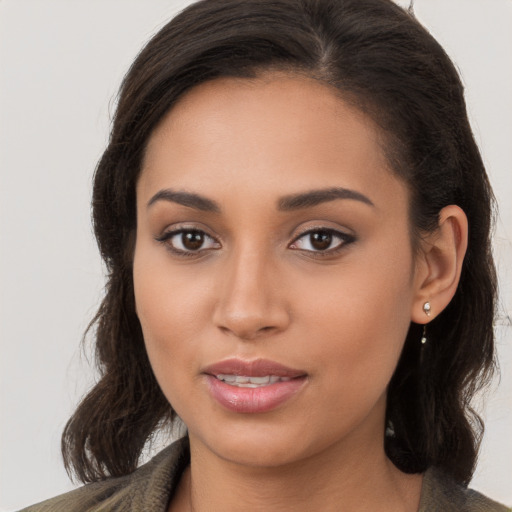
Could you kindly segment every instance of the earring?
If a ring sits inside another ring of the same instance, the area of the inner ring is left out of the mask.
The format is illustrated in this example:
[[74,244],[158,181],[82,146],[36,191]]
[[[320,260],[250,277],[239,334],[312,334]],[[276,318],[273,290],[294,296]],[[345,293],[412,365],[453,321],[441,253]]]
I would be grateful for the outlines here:
[[426,324],[423,325],[423,330],[421,340],[421,344],[424,345],[427,343],[426,330]]
[[[429,301],[426,301],[423,306],[423,310],[427,317],[429,317],[431,313],[431,305]],[[422,335],[421,340],[421,344],[424,345],[427,343],[426,328],[426,324],[424,324],[423,327]]]

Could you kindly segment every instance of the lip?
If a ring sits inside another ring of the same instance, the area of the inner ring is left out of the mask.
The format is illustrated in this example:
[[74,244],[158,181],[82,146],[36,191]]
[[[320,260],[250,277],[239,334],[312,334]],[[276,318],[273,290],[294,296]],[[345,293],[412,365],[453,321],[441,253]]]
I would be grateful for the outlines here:
[[240,376],[260,377],[268,375],[273,375],[281,377],[295,378],[304,376],[308,373],[299,369],[295,369],[287,367],[279,363],[265,359],[258,359],[247,361],[236,358],[232,358],[215,363],[203,369],[202,373],[211,375],[228,374]]
[[[246,361],[239,359],[228,359],[206,367],[201,371],[205,375],[209,394],[224,408],[237,413],[261,413],[271,411],[286,402],[302,389],[307,380],[307,373],[302,370],[290,368],[276,362],[264,359],[258,359],[250,361]],[[285,377],[289,380],[279,382],[256,388],[237,387],[226,383],[215,377],[220,374],[254,377],[261,377],[269,375]]]

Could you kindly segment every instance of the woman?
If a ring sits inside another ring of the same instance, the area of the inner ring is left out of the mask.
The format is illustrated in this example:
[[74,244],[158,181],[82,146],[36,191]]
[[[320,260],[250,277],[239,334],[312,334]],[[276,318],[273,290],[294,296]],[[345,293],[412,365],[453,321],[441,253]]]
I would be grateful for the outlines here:
[[[405,510],[507,510],[502,506],[466,488],[474,469],[482,425],[469,407],[469,400],[491,375],[494,360],[493,321],[496,284],[489,239],[493,196],[467,118],[460,79],[443,50],[412,16],[387,0],[296,0],[262,1],[208,0],[189,7],[160,31],[139,55],[123,84],[110,142],[98,166],[94,182],[93,214],[96,236],[109,272],[108,291],[96,318],[97,349],[103,377],[79,406],[63,434],[63,451],[68,470],[90,485],[26,510]],[[141,450],[157,428],[170,424],[179,416],[187,428],[187,435],[140,469],[136,469]]]

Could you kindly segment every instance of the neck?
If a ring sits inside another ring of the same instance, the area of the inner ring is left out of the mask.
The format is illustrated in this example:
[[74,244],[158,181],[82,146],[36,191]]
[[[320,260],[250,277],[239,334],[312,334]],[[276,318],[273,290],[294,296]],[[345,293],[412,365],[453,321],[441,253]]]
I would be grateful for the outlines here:
[[279,467],[258,467],[243,465],[222,459],[206,449],[191,436],[191,466],[186,470],[171,511],[205,512],[232,512],[242,510],[284,512],[292,511],[297,512],[316,510],[354,512],[371,511],[410,512],[418,509],[422,475],[407,475],[399,471],[387,458],[381,441],[361,445],[355,450],[353,444],[332,445],[327,449],[308,458]]

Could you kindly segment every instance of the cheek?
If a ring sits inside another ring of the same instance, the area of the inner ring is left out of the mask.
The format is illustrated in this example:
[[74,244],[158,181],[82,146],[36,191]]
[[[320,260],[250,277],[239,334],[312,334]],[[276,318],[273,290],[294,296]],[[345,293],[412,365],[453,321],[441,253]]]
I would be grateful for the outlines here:
[[361,257],[358,261],[330,270],[330,274],[325,276],[308,276],[307,281],[302,281],[301,288],[309,290],[307,295],[296,289],[293,294],[303,300],[300,328],[303,351],[308,353],[310,360],[322,360],[324,364],[319,370],[326,378],[339,384],[331,389],[339,393],[339,387],[350,389],[353,397],[357,397],[366,392],[370,400],[375,399],[384,391],[396,367],[410,323],[410,313],[413,295],[411,278],[412,258],[409,252],[404,250],[402,254],[381,259],[377,253],[370,258]]
[[169,401],[173,398],[170,394],[183,375],[195,372],[199,363],[196,358],[198,351],[198,333],[204,325],[203,317],[205,308],[200,307],[208,294],[207,286],[198,287],[197,280],[190,281],[190,273],[180,271],[180,265],[170,268],[166,251],[154,251],[141,244],[136,247],[133,269],[135,301],[137,314],[140,322],[149,359],[158,382]]
[[147,337],[147,341],[151,341],[155,338],[165,338],[169,343],[175,338],[172,333],[185,332],[198,324],[198,316],[204,308],[197,307],[208,297],[211,285],[198,271],[191,272],[189,266],[186,262],[182,264],[171,263],[170,256],[164,248],[156,245],[146,233],[142,232],[140,238],[137,242],[135,248],[133,268],[134,288],[136,308],[139,319]]

